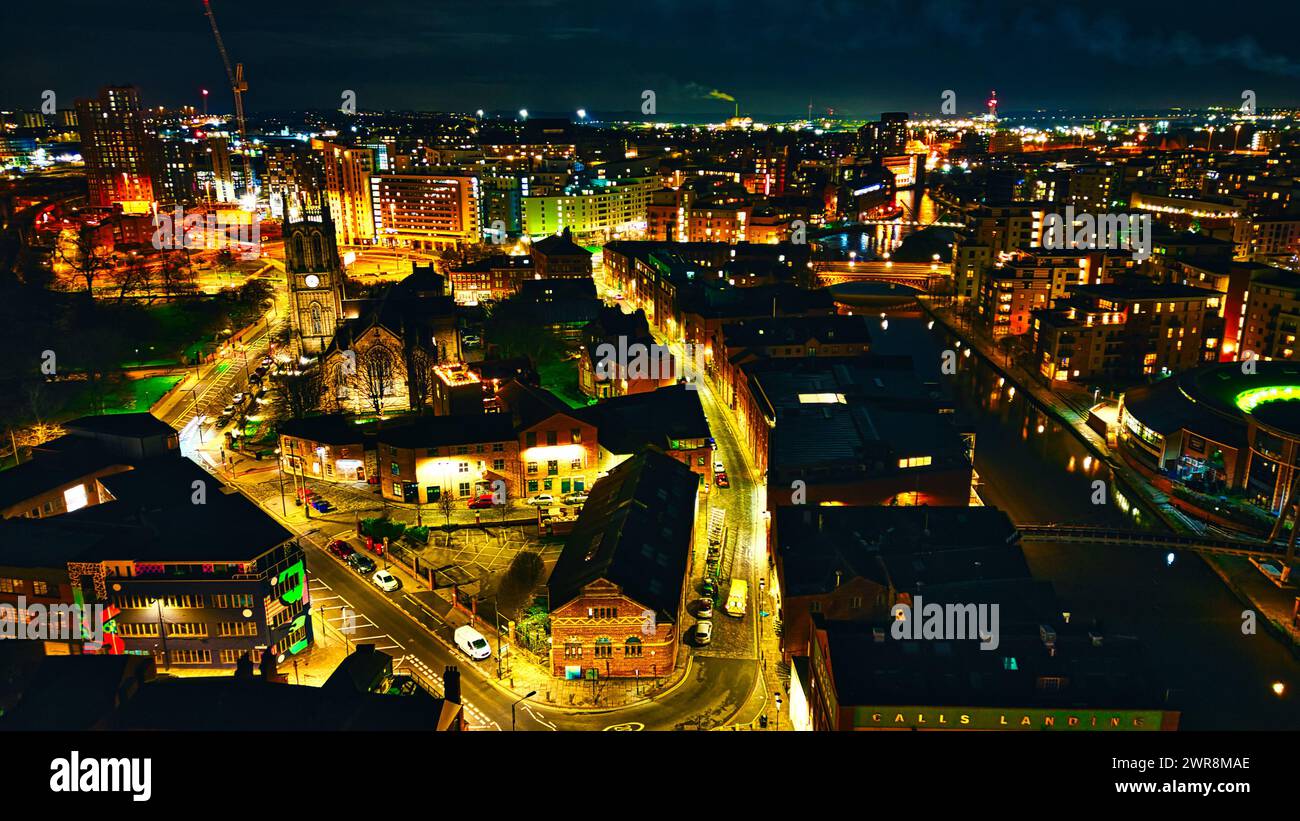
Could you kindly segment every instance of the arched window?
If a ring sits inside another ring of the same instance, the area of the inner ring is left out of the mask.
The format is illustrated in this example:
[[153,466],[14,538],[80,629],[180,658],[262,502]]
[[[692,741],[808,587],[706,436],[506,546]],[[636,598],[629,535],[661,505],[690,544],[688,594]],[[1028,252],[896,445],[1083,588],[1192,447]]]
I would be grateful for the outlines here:
[[313,232],[312,239],[312,266],[313,270],[318,270],[324,267],[324,258],[322,238],[320,232]]
[[310,322],[313,336],[324,336],[323,325],[323,320],[321,308],[319,302],[312,302],[310,308]]
[[293,264],[300,269],[305,269],[304,250],[304,245],[302,233],[294,234],[293,243]]
[[597,637],[594,648],[594,655],[596,659],[605,658],[612,658],[613,654],[613,645],[610,637],[607,636]]
[[638,637],[633,636],[626,639],[624,647],[625,657],[634,658],[638,658],[642,656],[643,645]]

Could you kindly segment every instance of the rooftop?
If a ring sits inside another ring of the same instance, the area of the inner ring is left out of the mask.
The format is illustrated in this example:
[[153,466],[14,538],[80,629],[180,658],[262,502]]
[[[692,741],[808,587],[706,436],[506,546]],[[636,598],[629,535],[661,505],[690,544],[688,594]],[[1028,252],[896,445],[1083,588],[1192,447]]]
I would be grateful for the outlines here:
[[613,468],[608,475],[596,482],[548,581],[553,608],[575,599],[586,585],[603,578],[621,587],[626,595],[646,607],[656,611],[657,618],[666,623],[676,622],[694,530],[699,477],[686,466],[652,447]]

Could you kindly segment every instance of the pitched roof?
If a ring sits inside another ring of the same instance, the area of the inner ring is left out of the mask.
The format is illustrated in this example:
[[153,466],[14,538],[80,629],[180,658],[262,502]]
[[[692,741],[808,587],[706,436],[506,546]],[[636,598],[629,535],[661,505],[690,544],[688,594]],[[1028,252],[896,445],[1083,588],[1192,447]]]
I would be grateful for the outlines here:
[[597,427],[600,445],[614,454],[631,454],[651,445],[667,450],[674,449],[674,440],[705,439],[712,435],[697,391],[687,385],[677,384],[650,391],[614,398],[574,411],[575,415]]
[[656,449],[650,448],[615,467],[594,485],[548,581],[552,604],[558,606],[575,599],[586,585],[603,578],[619,586],[628,597],[655,612],[658,620],[676,622],[692,540],[699,477],[686,466]]

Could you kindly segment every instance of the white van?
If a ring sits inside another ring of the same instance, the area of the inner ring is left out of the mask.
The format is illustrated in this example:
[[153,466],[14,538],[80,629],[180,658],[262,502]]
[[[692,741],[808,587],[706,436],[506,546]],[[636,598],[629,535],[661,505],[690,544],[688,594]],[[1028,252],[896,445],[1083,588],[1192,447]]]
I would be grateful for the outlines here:
[[454,632],[454,641],[457,646],[474,660],[481,660],[489,658],[491,654],[490,646],[485,638],[476,630],[467,624],[457,628]]

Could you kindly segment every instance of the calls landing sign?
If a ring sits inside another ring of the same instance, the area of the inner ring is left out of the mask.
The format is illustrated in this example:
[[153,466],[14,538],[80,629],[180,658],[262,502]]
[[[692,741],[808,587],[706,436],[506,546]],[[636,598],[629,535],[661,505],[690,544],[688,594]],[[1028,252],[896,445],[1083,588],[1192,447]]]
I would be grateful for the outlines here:
[[1116,711],[980,708],[945,708],[898,706],[854,707],[854,729],[975,730],[1074,730],[1097,731],[1153,731],[1177,729],[1179,713],[1154,710],[1126,710]]

